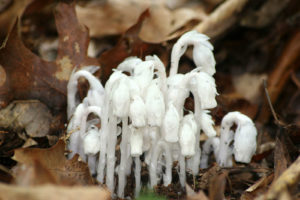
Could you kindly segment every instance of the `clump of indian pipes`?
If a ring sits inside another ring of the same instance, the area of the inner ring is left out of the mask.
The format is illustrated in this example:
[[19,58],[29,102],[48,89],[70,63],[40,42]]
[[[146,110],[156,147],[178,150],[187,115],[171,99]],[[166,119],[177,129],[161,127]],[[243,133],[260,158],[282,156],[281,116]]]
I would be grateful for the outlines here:
[[[92,74],[100,68],[96,66],[89,66],[76,72],[73,71],[68,84],[68,103],[67,114],[70,121],[67,130],[71,134],[68,147],[71,152],[68,157],[72,158],[77,152],[83,161],[88,162],[91,173],[97,174],[97,180],[103,183],[105,177],[105,183],[113,194],[117,185],[116,193],[118,197],[124,198],[124,189],[126,185],[126,177],[131,174],[131,170],[134,165],[135,185],[135,192],[137,196],[141,188],[141,156],[144,155],[144,161],[148,168],[150,180],[150,187],[155,186],[161,178],[165,187],[172,182],[172,169],[174,160],[179,162],[178,170],[181,186],[185,187],[186,171],[191,171],[195,176],[199,171],[199,167],[206,168],[209,154],[213,150],[217,161],[222,166],[228,167],[232,165],[232,154],[238,162],[249,163],[256,149],[256,129],[250,118],[238,112],[233,112],[226,115],[222,121],[221,138],[217,138],[212,118],[209,109],[216,107],[217,103],[215,99],[217,92],[214,78],[215,68],[215,60],[213,54],[213,48],[207,36],[192,30],[182,35],[173,47],[171,55],[171,64],[169,76],[166,75],[166,67],[156,55],[146,56],[145,60],[135,57],[129,57],[119,64],[103,87],[99,80]],[[191,44],[193,48],[193,58],[195,69],[185,74],[178,74],[179,60]],[[81,103],[76,95],[78,81],[82,76],[91,85],[86,96]],[[194,111],[184,114],[184,102],[191,94],[193,95],[194,103]],[[120,150],[121,155],[119,163],[116,167],[116,146],[118,137],[121,137]],[[201,154],[200,139],[201,132],[207,135],[208,139],[204,145]],[[230,129],[233,124],[238,125],[235,133]],[[91,120],[87,118],[92,112],[97,117]],[[115,174],[119,178],[116,185],[115,181]],[[101,128],[97,128],[96,123],[101,123]],[[234,146],[229,146],[234,140]]]

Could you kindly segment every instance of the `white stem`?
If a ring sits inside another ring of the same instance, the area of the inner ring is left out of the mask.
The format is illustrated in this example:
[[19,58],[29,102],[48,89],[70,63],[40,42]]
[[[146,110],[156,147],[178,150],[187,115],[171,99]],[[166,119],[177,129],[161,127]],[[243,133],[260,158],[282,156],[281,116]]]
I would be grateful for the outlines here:
[[157,185],[157,174],[156,176],[157,163],[160,155],[164,150],[165,155],[164,155],[166,163],[166,173],[164,176],[164,185],[166,186],[170,184],[172,180],[172,157],[169,145],[165,142],[161,140],[156,144],[151,160],[150,167],[149,172],[150,170],[150,183],[151,187],[155,187],[153,186]]
[[193,175],[197,175],[199,171],[199,166],[201,162],[200,163],[201,155],[201,150],[199,142],[200,141],[200,133],[199,131],[196,135],[196,141],[199,141],[195,143],[197,144],[196,145],[195,153],[187,162],[188,168],[192,171]]
[[108,121],[110,106],[108,99],[109,99],[108,94],[105,95],[105,99],[104,106],[102,112],[101,128],[100,133],[101,131],[100,138],[100,145],[101,143],[100,149],[98,166],[97,173],[97,180],[103,184],[105,171],[104,171],[106,164],[106,158],[107,144],[107,140],[109,132],[109,126]]
[[136,157],[134,157],[135,165],[135,186],[136,184],[135,191],[135,196],[136,198],[139,194],[141,187],[141,164],[140,157],[138,156]]
[[192,90],[192,91],[194,98],[194,113],[197,125],[196,140],[195,155],[188,161],[188,165],[191,169],[194,175],[198,174],[201,157],[201,150],[199,142],[200,142],[200,128],[199,123],[200,125],[201,108],[201,103],[199,98],[197,94]]
[[74,132],[73,132],[70,138],[68,148],[71,152],[68,155],[68,159],[74,158],[73,157],[74,155],[79,152],[78,146],[79,147],[81,141],[80,139],[79,130],[78,130]]
[[213,137],[206,140],[203,146],[203,149],[201,157],[201,161],[200,168],[207,168],[208,166],[208,159],[211,152],[214,151],[215,158],[216,158],[218,154],[218,150],[220,142],[219,138],[215,137]]
[[179,162],[180,170],[179,175],[180,183],[182,187],[185,187],[186,177],[186,172],[185,161],[185,157],[180,154],[179,157]]
[[113,193],[114,193],[114,181],[115,163],[115,150],[117,139],[117,117],[111,114],[111,115],[109,118],[110,122],[109,123],[109,143],[107,147],[107,160],[106,179],[106,184],[109,190]]
[[128,130],[128,117],[123,117],[122,120],[122,140],[120,146],[121,155],[121,159],[119,168],[118,177],[118,197],[123,198],[124,198],[124,190],[126,183],[126,164],[128,161],[128,156],[129,158],[128,151],[128,141],[129,137]]
[[89,155],[88,158],[88,164],[90,171],[90,173],[93,174],[91,175],[96,174],[96,167],[97,159],[96,155]]

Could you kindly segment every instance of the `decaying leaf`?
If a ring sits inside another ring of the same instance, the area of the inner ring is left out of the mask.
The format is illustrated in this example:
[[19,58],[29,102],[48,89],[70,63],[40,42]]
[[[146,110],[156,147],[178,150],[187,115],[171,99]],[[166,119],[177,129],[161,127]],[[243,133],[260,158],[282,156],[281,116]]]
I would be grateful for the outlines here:
[[61,186],[50,185],[50,184],[46,185],[31,187],[26,187],[11,185],[4,184],[0,184],[0,199],[7,200],[13,199],[16,200],[24,200],[26,197],[26,200],[45,200],[43,199],[52,200],[83,200],[81,199],[90,200],[97,200],[101,199],[106,200],[110,199],[110,193],[106,190],[97,186],[86,187],[78,186],[71,187]]
[[51,121],[54,120],[48,108],[43,104],[38,101],[15,101],[11,103],[5,108],[0,111],[0,127],[8,128],[15,131],[15,132],[19,132],[25,129],[27,134],[32,137],[41,137],[45,136],[49,133]]
[[265,195],[265,199],[268,199],[273,200],[271,199],[276,199],[282,195],[287,195],[284,193],[288,192],[287,193],[295,186],[299,183],[300,179],[300,155],[297,160],[291,165],[290,165],[288,169],[283,172],[279,177],[279,178],[274,181],[271,186],[267,193]]
[[0,107],[6,106],[12,99],[37,99],[44,103],[55,110],[59,110],[66,105],[66,85],[72,70],[75,66],[79,68],[88,65],[98,65],[97,60],[87,57],[87,51],[89,40],[87,29],[78,23],[75,12],[74,5],[72,4],[59,3],[55,13],[56,25],[59,36],[58,55],[55,62],[50,62],[44,61],[24,46],[18,35],[17,27],[16,23],[15,25],[10,33],[6,42],[0,50],[0,60],[2,71],[4,70],[6,75],[4,76],[5,80],[0,82],[1,83],[0,88]]
[[21,163],[31,166],[33,166],[38,164],[43,166],[51,172],[51,173],[59,183],[66,182],[71,182],[83,185],[88,185],[93,184],[92,178],[90,174],[88,166],[84,163],[78,160],[78,155],[74,156],[71,160],[67,160],[64,154],[65,150],[65,144],[63,140],[59,140],[56,145],[52,147],[47,149],[31,148],[24,148],[16,149],[14,154],[13,159]]

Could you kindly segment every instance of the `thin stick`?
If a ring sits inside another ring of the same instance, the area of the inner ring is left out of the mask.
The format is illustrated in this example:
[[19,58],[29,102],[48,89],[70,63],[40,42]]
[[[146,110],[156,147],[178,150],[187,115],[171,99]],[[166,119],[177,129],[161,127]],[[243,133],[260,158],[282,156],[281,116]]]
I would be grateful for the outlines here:
[[273,116],[276,122],[280,122],[279,121],[277,117],[277,115],[272,104],[269,94],[267,87],[267,83],[266,80],[263,80],[264,88],[266,97],[270,108]]

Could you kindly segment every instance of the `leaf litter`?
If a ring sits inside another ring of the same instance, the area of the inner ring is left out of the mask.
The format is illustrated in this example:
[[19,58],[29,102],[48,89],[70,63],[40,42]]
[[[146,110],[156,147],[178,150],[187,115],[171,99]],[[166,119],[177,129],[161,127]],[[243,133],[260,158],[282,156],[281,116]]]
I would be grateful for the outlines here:
[[[180,6],[170,9],[165,1],[158,2],[142,1],[110,1],[98,3],[94,1],[67,4],[61,3],[56,5],[55,17],[58,36],[57,55],[54,61],[45,61],[35,54],[38,50],[28,48],[26,44],[26,36],[21,38],[22,16],[37,12],[32,6],[30,12],[25,12],[31,1],[15,1],[0,13],[0,24],[10,24],[11,29],[1,29],[1,36],[9,35],[0,50],[0,82],[1,118],[1,162],[0,175],[1,181],[8,183],[0,185],[1,199],[20,199],[27,194],[29,199],[43,199],[46,195],[48,199],[93,199],[98,198],[109,199],[110,195],[103,185],[97,186],[86,165],[76,156],[69,160],[65,159],[65,143],[61,139],[52,147],[44,149],[56,142],[55,138],[50,142],[51,136],[56,137],[63,136],[66,119],[63,114],[66,104],[66,86],[71,70],[87,65],[102,65],[98,75],[103,82],[108,78],[112,70],[127,56],[137,56],[142,58],[146,55],[155,53],[166,63],[168,59],[173,40],[186,31],[192,29],[200,30],[212,37],[216,48],[216,57],[219,69],[216,79],[220,95],[218,101],[219,106],[212,112],[218,126],[222,117],[227,111],[236,110],[242,111],[255,119],[262,135],[258,149],[263,149],[269,144],[268,148],[257,153],[249,165],[234,164],[232,168],[221,168],[214,163],[207,169],[202,169],[197,176],[187,175],[188,189],[182,190],[176,181],[167,187],[157,186],[154,191],[171,199],[185,198],[190,199],[265,199],[293,199],[299,197],[299,148],[299,113],[293,112],[298,105],[295,101],[299,74],[299,55],[297,39],[299,35],[299,29],[295,28],[296,22],[295,8],[300,4],[296,1],[292,1],[284,7],[277,6],[283,11],[272,14],[280,16],[277,21],[268,21],[276,27],[271,31],[264,23],[249,21],[254,15],[263,16],[262,8],[270,5],[231,0],[214,3],[208,0],[203,3],[191,4],[187,1],[183,1]],[[272,102],[279,114],[289,125],[285,127],[279,127],[272,121],[270,109],[264,98],[264,94],[259,83],[263,78],[268,78],[268,88]],[[94,58],[86,56],[90,37],[96,42],[104,38],[110,49]],[[183,58],[183,65],[190,67],[190,57],[189,52]],[[262,31],[254,31],[245,27],[252,25]],[[11,17],[8,21],[7,16],[20,16],[18,23]],[[255,9],[259,12],[251,12],[243,15],[242,11]],[[248,46],[249,39],[258,39],[256,43]],[[17,148],[25,144],[36,148]],[[31,98],[38,100],[43,103],[32,102]],[[256,51],[260,51],[263,55],[258,57]],[[11,100],[27,100],[20,103]],[[262,46],[260,50],[256,50],[258,45]],[[285,109],[288,105],[292,106],[289,110]],[[275,65],[273,61],[275,56],[277,61]],[[12,157],[15,161],[5,159]],[[132,194],[129,187],[127,193]],[[193,105],[187,105],[191,110]],[[245,49],[243,53],[240,48]]]

